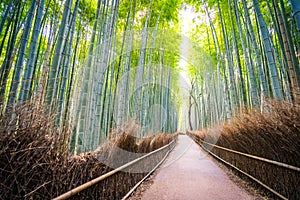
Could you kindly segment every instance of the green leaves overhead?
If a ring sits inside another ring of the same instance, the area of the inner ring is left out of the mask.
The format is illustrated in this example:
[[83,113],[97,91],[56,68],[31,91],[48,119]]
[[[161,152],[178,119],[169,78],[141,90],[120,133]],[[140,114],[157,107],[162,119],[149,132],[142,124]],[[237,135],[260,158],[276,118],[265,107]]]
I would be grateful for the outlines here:
[[97,0],[79,0],[79,13],[91,23],[94,21],[97,7]]
[[[179,100],[177,96],[180,80],[180,70],[187,70],[192,80],[191,99],[194,106],[196,119],[204,119],[193,127],[208,125],[229,117],[244,105],[250,106],[263,105],[266,100],[274,97],[296,102],[300,96],[299,89],[299,33],[297,29],[298,16],[291,17],[291,9],[284,0],[277,0],[262,2],[255,0],[221,0],[217,1],[173,0],[45,0],[35,1],[6,0],[0,2],[0,92],[1,112],[12,111],[21,103],[38,99],[38,104],[46,104],[49,109],[56,114],[56,125],[63,130],[70,129],[69,122],[73,124],[72,150],[79,152],[93,149],[106,139],[113,129],[123,130],[125,121],[132,120],[141,125],[140,135],[145,135],[156,122],[151,118],[160,119],[159,131],[175,131],[177,128]],[[189,3],[192,10],[186,14],[191,21],[187,31],[191,49],[186,49],[189,55],[184,54],[184,40],[181,34],[180,13]],[[185,68],[178,64],[183,57],[189,65]],[[150,113],[156,113],[160,116],[153,117]]]
[[[189,34],[193,39],[215,62],[216,69],[210,72],[216,75],[215,82],[221,82],[221,86],[216,83],[212,85],[219,87],[224,87],[226,115],[228,119],[242,106],[252,107],[253,106],[259,106],[263,109],[266,102],[271,98],[282,99],[295,103],[300,103],[300,96],[299,83],[300,79],[299,64],[299,56],[298,58],[300,36],[297,31],[297,18],[292,18],[291,5],[285,0],[260,1],[256,0],[217,0],[219,1],[205,0],[200,1],[188,0],[187,3],[193,6],[194,10],[196,10],[194,23],[192,23]],[[199,58],[196,65],[190,67],[190,74],[196,86],[192,89],[191,94],[199,92],[199,90],[207,95],[216,95],[204,88],[211,87],[211,84],[206,82],[210,80],[205,79],[205,70],[210,67],[206,65],[206,69],[199,67],[205,63]],[[202,111],[198,105],[196,112],[199,116],[207,122],[211,122],[211,114],[216,117],[219,113],[210,113],[203,105]],[[208,98],[206,96],[202,99],[193,100],[218,107],[223,105],[215,105],[221,103],[214,100],[219,97]],[[192,51],[192,58],[195,58],[196,53]],[[196,104],[200,102],[193,102]]]
[[[173,1],[165,0],[152,0],[152,4],[149,8],[151,0],[145,0],[141,1],[137,0],[136,11],[137,15],[136,16],[137,20],[140,21],[145,22],[146,13],[147,9],[151,8],[151,12],[150,27],[154,27],[157,19],[160,18],[160,22],[165,25],[166,25],[170,22],[178,23],[178,12],[179,12],[182,1],[180,0],[171,0]],[[131,4],[134,0],[124,0],[120,2],[120,6],[119,15],[120,20],[125,19],[126,19],[127,14]]]
[[[121,130],[127,121],[135,117],[136,122],[141,124],[141,135],[147,135],[156,125],[156,121],[151,119],[160,119],[160,126],[154,130],[167,132],[176,131],[178,118],[177,110],[178,104],[175,93],[170,90],[177,90],[177,73],[172,72],[177,66],[179,59],[179,50],[180,37],[176,35],[178,28],[178,12],[182,1],[152,0],[52,0],[29,1],[15,0],[6,0],[0,2],[0,57],[1,65],[0,76],[0,92],[1,112],[10,111],[15,118],[14,109],[21,104],[34,101],[39,105],[45,105],[50,113],[55,115],[55,125],[63,131],[73,128],[72,136],[66,135],[62,138],[62,143],[67,142],[71,136],[71,150],[75,153],[94,149],[107,138],[113,129]],[[157,114],[157,118],[151,115]]]

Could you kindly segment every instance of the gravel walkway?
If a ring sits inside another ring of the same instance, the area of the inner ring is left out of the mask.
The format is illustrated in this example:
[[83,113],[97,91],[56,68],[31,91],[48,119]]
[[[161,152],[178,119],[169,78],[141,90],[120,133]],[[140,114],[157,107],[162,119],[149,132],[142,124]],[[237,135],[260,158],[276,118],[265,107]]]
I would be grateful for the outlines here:
[[156,199],[163,200],[192,200],[219,199],[217,200],[226,199],[263,199],[258,194],[250,193],[243,188],[248,187],[243,185],[245,182],[241,181],[238,183],[229,178],[228,172],[225,172],[223,168],[218,165],[195,143],[187,135],[179,135],[178,143],[164,164],[146,184],[140,187],[141,192],[137,192],[131,199],[135,199],[152,200]]

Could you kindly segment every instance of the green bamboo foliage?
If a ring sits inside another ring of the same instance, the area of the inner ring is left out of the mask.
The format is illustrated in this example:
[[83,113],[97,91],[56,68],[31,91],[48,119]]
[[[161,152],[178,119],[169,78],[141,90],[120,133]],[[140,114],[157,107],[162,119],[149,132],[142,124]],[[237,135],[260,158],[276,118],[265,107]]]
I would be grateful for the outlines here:
[[250,18],[250,15],[248,9],[247,2],[244,0],[242,1],[243,5],[243,9],[245,14],[246,22],[247,26],[248,25],[250,36],[251,42],[253,46],[255,52],[256,64],[256,68],[258,69],[260,81],[260,86],[262,93],[261,91],[262,97],[262,101],[264,97],[268,98],[269,97],[269,93],[267,85],[267,82],[264,69],[263,63],[260,55],[261,55],[255,34],[253,28],[252,22]]
[[[114,84],[115,75],[120,71],[115,72],[117,56],[115,52],[117,52],[117,46],[116,48],[117,40],[116,33],[114,33],[114,28],[117,28],[117,22],[115,25],[111,26],[111,36],[109,37],[113,38],[110,40],[112,47],[113,52],[108,63],[111,63],[110,70],[111,71],[107,70],[104,95],[104,102],[102,107],[101,122],[101,130],[102,134],[98,134],[95,130],[95,134],[97,134],[99,138],[100,142],[104,141],[107,137],[112,128],[111,119],[112,121],[113,114],[112,116],[114,105],[113,98],[115,97],[114,95],[114,91],[116,87]],[[114,15],[112,19],[116,19],[118,15],[118,14],[119,1],[114,2],[118,5],[118,7],[116,7],[114,11]],[[118,80],[117,76],[116,78],[116,82]]]
[[18,87],[19,85],[24,64],[25,53],[29,38],[29,36],[31,28],[34,15],[34,12],[36,8],[36,1],[32,1],[30,7],[26,21],[24,31],[22,35],[21,43],[15,68],[14,67],[14,72],[8,100],[8,109],[11,109],[14,105],[15,104],[17,99],[16,98],[18,94]]
[[44,5],[45,1],[41,0],[38,6],[37,10],[37,14],[33,30],[33,33],[30,44],[30,50],[29,55],[31,55],[28,60],[27,63],[22,81],[20,94],[19,96],[19,100],[22,101],[26,101],[30,98],[29,94],[30,92],[30,88],[33,78],[34,66],[35,62],[37,55],[36,57],[37,52],[36,51],[38,39],[39,35],[40,35],[42,22],[42,17],[44,9]]
[[220,7],[220,2],[218,1],[219,18],[220,18],[221,25],[223,37],[225,48],[227,64],[227,68],[229,72],[229,87],[231,100],[232,110],[234,111],[237,106],[237,95],[235,81],[234,69],[232,68],[234,67],[233,63],[233,59],[232,55],[230,51],[230,45],[228,39],[227,32],[224,21],[222,15],[222,11]]
[[260,32],[263,39],[263,42],[266,55],[268,64],[268,66],[271,78],[273,92],[275,97],[279,99],[282,99],[283,97],[282,89],[278,74],[278,71],[277,71],[275,59],[272,50],[272,45],[270,41],[270,38],[269,33],[267,29],[266,23],[261,13],[261,12],[258,1],[257,0],[253,0],[254,8],[258,19],[258,23],[260,27]]
[[[147,120],[147,113],[146,109],[150,107],[151,105],[149,99],[151,92],[151,84],[147,84],[142,86],[146,87],[143,92],[143,98],[142,109],[142,134],[146,133],[147,132],[147,128],[149,129],[149,126],[148,124],[148,128],[146,122],[150,123]],[[156,21],[155,26],[150,36],[149,37],[150,43],[150,47],[151,48],[147,49],[149,54],[148,59],[147,61],[148,65],[150,65],[153,58],[153,55],[155,47],[155,39],[157,34],[158,28],[159,23],[161,15],[159,15]],[[146,70],[146,79],[147,83],[150,83],[152,80],[153,70],[152,68],[154,67],[148,66]],[[151,127],[150,129],[152,129],[152,131],[154,127]]]
[[78,117],[76,121],[76,129],[74,134],[73,135],[73,140],[75,144],[74,143],[71,147],[75,154],[78,151],[83,151],[83,140],[85,136],[85,130],[89,127],[88,124],[88,120],[89,120],[87,116],[88,108],[88,102],[90,90],[90,78],[92,75],[92,65],[94,58],[96,35],[97,28],[99,23],[99,19],[101,4],[101,0],[98,0],[96,14],[93,26],[91,38],[88,50],[88,56],[85,67],[83,71],[83,75],[79,94],[80,94],[79,101],[77,108],[77,115]]
[[292,41],[291,35],[289,30],[287,20],[285,16],[286,15],[284,7],[280,8],[278,4],[277,0],[273,0],[273,4],[276,14],[279,31],[278,35],[282,38],[282,43],[281,48],[284,54],[284,57],[286,61],[290,79],[291,79],[291,89],[294,101],[294,102],[299,103],[300,101],[300,92],[299,88],[300,82],[300,72],[298,60],[297,60],[293,46]]
[[[15,11],[13,14],[11,18],[14,20],[9,21],[6,29],[4,37],[2,38],[1,49],[1,54],[2,56],[2,52],[5,41],[8,34],[8,31],[11,29],[8,39],[6,52],[4,57],[3,62],[1,65],[1,76],[0,95],[0,101],[2,106],[2,110],[6,109],[5,108],[4,104],[6,100],[6,96],[5,95],[8,83],[8,79],[9,73],[11,69],[11,66],[14,55],[14,51],[16,50],[16,39],[19,31],[21,20],[20,21],[20,16],[24,7],[21,3],[17,3]],[[10,26],[10,22],[12,22],[12,26]]]
[[293,11],[293,15],[296,21],[297,27],[298,32],[300,33],[300,1],[298,0],[291,0],[290,2],[292,6]]
[[[98,37],[97,38],[96,48],[95,50],[94,63],[92,63],[91,89],[89,92],[89,99],[92,99],[88,103],[88,108],[86,117],[88,120],[86,125],[85,136],[88,144],[91,145],[93,136],[95,129],[100,131],[100,125],[101,109],[102,87],[105,77],[105,69],[106,67],[103,62],[102,57],[104,53],[108,59],[108,54],[105,54],[105,50],[107,43],[107,34],[103,34],[103,32],[107,31],[108,17],[108,1],[104,1],[101,7],[101,13],[100,22],[99,26],[100,26],[99,32],[97,32]],[[105,37],[101,37],[102,34]],[[93,147],[88,147],[91,148]]]
[[68,33],[66,37],[67,38],[63,54],[63,62],[61,76],[61,80],[58,97],[58,101],[57,112],[58,112],[56,120],[57,124],[60,124],[61,118],[62,120],[63,111],[65,104],[66,92],[69,88],[66,88],[68,79],[72,74],[70,74],[70,66],[71,52],[73,41],[75,25],[77,14],[79,2],[79,0],[77,0],[72,14],[70,17],[71,18],[70,23],[70,25]]
[[[108,83],[109,73],[109,68],[110,70],[112,66],[110,63],[112,55],[112,51],[109,50],[113,48],[112,46],[114,38],[113,37],[113,32],[115,31],[115,27],[118,14],[119,0],[114,0],[116,1],[112,1],[111,8],[110,7],[111,13],[106,15],[106,22],[103,28],[103,33],[107,34],[104,34],[103,43],[100,55],[101,55],[100,60],[99,66],[100,68],[98,77],[95,77],[98,81],[96,90],[99,91],[96,95],[97,100],[96,101],[96,118],[94,122],[93,129],[94,135],[99,135],[101,130],[102,133],[103,123],[105,114],[104,109],[106,100],[107,102],[106,96]],[[107,8],[106,12],[106,14],[108,10]],[[104,86],[104,90],[103,92],[103,88]]]
[[230,10],[229,14],[230,18],[231,26],[232,30],[233,42],[234,53],[233,58],[233,62],[236,63],[235,65],[238,70],[237,71],[236,75],[237,79],[236,83],[238,90],[237,88],[237,93],[238,97],[239,105],[243,105],[243,104],[247,105],[247,97],[245,83],[243,74],[242,70],[242,66],[241,61],[240,54],[238,46],[238,35],[236,32],[236,27],[232,12],[234,12],[234,10],[232,6],[232,2],[229,0],[228,1],[228,6]]
[[[299,1],[291,1],[292,12],[284,0],[263,3],[256,0],[220,0],[216,2],[211,1],[155,0],[146,1],[128,0],[66,0],[62,1],[44,0],[33,1],[8,0],[0,2],[0,92],[1,112],[10,112],[14,106],[33,100],[48,107],[49,114],[55,114],[56,125],[63,131],[72,128],[71,145],[71,152],[76,153],[95,149],[113,133],[125,131],[129,120],[139,126],[138,138],[159,132],[176,132],[180,115],[178,111],[184,100],[179,99],[179,56],[187,57],[180,47],[181,36],[174,34],[179,32],[178,13],[185,5],[190,4],[195,8],[195,13],[202,12],[192,23],[195,27],[190,29],[190,37],[199,48],[184,50],[189,53],[189,74],[192,82],[189,94],[189,125],[191,129],[200,129],[230,118],[243,106],[260,106],[264,109],[263,103],[270,98],[285,99],[289,100],[291,95],[294,103],[298,103],[300,73],[298,56],[299,48]],[[68,143],[70,137],[66,135],[61,138],[62,142]]]
[[59,30],[57,42],[56,44],[54,56],[52,62],[50,69],[47,85],[46,98],[45,97],[46,103],[50,104],[57,103],[52,101],[56,99],[58,84],[58,78],[62,67],[61,66],[63,53],[66,40],[67,31],[66,30],[69,26],[70,21],[69,17],[71,9],[72,4],[72,0],[66,0],[65,2],[63,14],[60,26],[59,25]]
[[134,101],[135,106],[135,110],[137,113],[137,119],[141,121],[141,123],[144,119],[143,118],[144,115],[142,107],[143,99],[143,86],[142,82],[144,78],[145,69],[146,49],[148,38],[148,30],[151,13],[151,10],[152,0],[151,0],[149,4],[149,7],[147,11],[145,24],[144,25],[141,36],[141,44],[139,57],[138,61],[138,65],[135,74],[135,86],[136,90],[135,103]]
[[[203,2],[202,0],[202,4],[209,22],[209,24],[213,38],[214,49],[216,54],[217,64],[217,69],[218,73],[221,73],[221,69],[222,70],[224,78],[224,82],[225,92],[226,96],[224,97],[224,101],[226,105],[226,117],[229,119],[231,117],[233,109],[231,102],[232,98],[230,95],[229,85],[230,83],[227,75],[225,62],[224,61],[224,56],[221,50],[220,41],[220,40],[217,33],[212,19],[209,12],[207,3]],[[206,125],[211,124],[212,124],[212,118],[213,114],[209,112],[208,118],[210,119],[205,119],[206,123]],[[232,71],[230,72],[231,76],[232,85],[231,90],[235,98],[234,86],[233,75]],[[212,100],[211,96],[209,93],[208,103]],[[205,87],[206,91],[208,90],[207,86]],[[226,42],[225,47],[225,49],[227,45],[227,49],[228,47]],[[227,67],[231,68],[234,66],[229,66]],[[230,57],[230,54],[228,59],[230,59],[231,55]],[[227,62],[230,63],[230,62],[231,61]],[[205,103],[205,101],[202,102]],[[225,33],[224,36],[226,35]]]
[[[152,16],[149,9],[140,41],[135,41],[135,32],[140,29],[140,20],[136,14],[145,8],[150,8],[152,4],[134,1],[122,2],[123,6],[128,4],[131,9],[127,10],[130,16],[124,32],[124,41],[119,41],[117,37],[122,30],[124,19],[124,8],[120,9],[120,1],[116,0],[98,1],[98,5],[92,10],[80,0],[75,1],[69,0],[61,2],[44,0],[27,2],[21,1],[8,1],[6,7],[0,8],[1,14],[0,26],[1,52],[1,102],[2,110],[6,106],[4,102],[8,101],[9,108],[17,102],[25,102],[37,96],[40,104],[45,102],[51,112],[56,112],[56,124],[61,127],[63,131],[71,127],[67,122],[75,122],[74,133],[71,138],[71,151],[78,152],[93,149],[106,138],[112,129],[117,128],[116,124],[118,116],[112,109],[119,106],[114,99],[121,99],[117,92],[122,91],[124,105],[120,112],[121,119],[121,126],[129,119],[134,111],[130,107],[130,95],[134,90],[135,78],[128,72],[136,69],[135,64],[139,63],[143,66],[148,78],[155,79],[161,77],[160,81],[161,87],[155,86],[144,87],[139,96],[140,100],[139,110],[144,126],[151,124],[148,109],[156,103],[160,105],[174,116],[166,118],[165,122],[159,130],[164,131],[176,130],[177,126],[176,103],[173,103],[173,96],[165,87],[172,88],[171,73],[162,69],[155,78],[151,77],[154,70],[146,64],[156,61],[162,62],[165,54],[156,50],[146,51],[147,45],[148,32],[151,22],[158,21],[156,13]],[[127,83],[119,89],[122,84],[118,81],[124,74]],[[156,39],[153,33],[152,43],[156,45]],[[142,78],[139,84],[144,85],[146,79]],[[123,55],[118,56],[120,46]],[[163,112],[159,111],[158,115],[163,118]],[[162,3],[157,3],[153,4],[160,7]],[[151,128],[155,128],[155,123],[152,123]],[[136,44],[142,45],[136,49]],[[95,15],[88,13],[95,11]],[[138,48],[143,50],[137,53]],[[163,21],[169,16],[164,16]],[[147,101],[147,106],[142,104]],[[119,16],[119,11],[123,12]],[[145,130],[145,135],[149,129]],[[67,141],[65,137],[61,139]]]
[[134,1],[132,5],[131,3],[130,9],[127,16],[127,22],[126,26],[128,26],[126,29],[126,33],[124,36],[125,41],[124,42],[126,43],[124,59],[124,73],[120,83],[118,84],[120,85],[119,94],[117,115],[117,128],[119,129],[126,120],[125,116],[129,113],[126,112],[126,106],[128,109],[129,105],[127,103],[126,105],[127,99],[126,94],[128,94],[128,87],[130,79],[130,73],[129,75],[130,70],[131,56],[132,49],[133,37],[134,32],[132,26],[133,26],[135,21],[134,19],[136,8],[136,1]]
[[[281,0],[279,6],[276,0],[273,1],[273,10],[270,6],[268,2],[266,4],[253,0],[252,2],[245,0],[239,2],[235,0],[231,0],[223,1],[221,0],[217,2],[205,1],[197,2],[192,0],[193,6],[208,17],[206,24],[200,16],[200,25],[196,25],[195,31],[192,31],[192,37],[207,45],[203,45],[204,51],[208,53],[215,59],[217,68],[220,74],[219,78],[214,81],[220,80],[218,84],[214,82],[210,88],[202,77],[203,69],[196,73],[197,76],[190,74],[193,78],[190,101],[191,110],[189,113],[190,127],[197,127],[202,128],[211,125],[218,121],[220,110],[221,107],[229,120],[232,111],[237,110],[239,105],[256,106],[260,106],[264,110],[264,102],[272,98],[290,100],[291,93],[293,95],[294,103],[297,103],[297,74],[299,64],[294,50],[298,48],[297,43],[298,33],[293,32],[291,28],[297,29],[295,25],[297,22],[293,24],[287,12],[287,5]],[[217,87],[223,87],[223,103],[220,102],[218,98],[213,97]],[[209,95],[204,95],[200,98],[196,98],[197,86],[203,94],[210,92]],[[235,96],[233,92],[231,83],[235,83],[236,91]],[[207,32],[207,26],[210,30],[205,38],[200,33]],[[198,61],[196,65],[202,65],[204,61]],[[193,70],[198,69],[195,65]],[[215,110],[213,113],[209,110]]]
[[3,15],[2,16],[0,24],[0,33],[2,33],[5,23],[8,17],[11,17],[12,10],[14,6],[13,4],[13,0],[10,0],[6,7],[6,8]]
[[[7,38],[6,37],[11,23],[12,23],[13,15],[14,14],[13,10],[16,10],[17,7],[18,6],[13,3],[13,0],[10,0],[8,4],[5,9],[4,14],[2,16],[0,24],[0,35],[5,27],[5,33],[3,38]],[[3,50],[4,44],[4,39],[3,39],[1,43],[0,50],[0,55],[1,55]],[[8,22],[6,22],[8,18],[10,18]],[[6,28],[5,26],[6,23]],[[2,73],[1,74],[2,76]]]
[[247,47],[246,46],[242,28],[240,20],[240,16],[238,8],[237,2],[238,1],[234,0],[235,13],[237,21],[238,28],[243,51],[245,62],[249,76],[249,87],[252,105],[256,106],[257,104],[258,106],[258,99],[257,84],[255,78],[255,76],[253,66],[250,61],[249,55],[249,51]]

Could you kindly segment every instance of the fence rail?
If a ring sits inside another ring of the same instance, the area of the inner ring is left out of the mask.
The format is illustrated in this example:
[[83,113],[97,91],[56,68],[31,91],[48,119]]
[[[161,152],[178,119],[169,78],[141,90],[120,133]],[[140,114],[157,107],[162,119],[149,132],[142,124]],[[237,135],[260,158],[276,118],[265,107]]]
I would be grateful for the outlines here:
[[[137,163],[138,163],[147,158],[169,148],[166,154],[170,154],[169,153],[172,149],[172,148],[175,144],[176,139],[175,139],[168,144],[162,147],[143,156],[136,159],[117,168],[92,180],[81,185],[57,197],[52,200],[62,200],[67,199],[80,192],[91,187],[92,186],[104,180],[125,169],[130,167]],[[166,156],[165,155],[163,159],[165,159]],[[161,163],[163,162],[159,162],[159,164]],[[157,164],[155,167],[157,168]],[[153,171],[152,169],[151,172]]]
[[[240,169],[243,167],[238,167],[234,164],[241,164],[237,162],[238,158],[234,158],[236,157],[234,155],[239,156],[241,156],[248,159],[249,160],[262,162],[266,164],[272,165],[275,167],[283,168],[281,169],[290,171],[285,173],[291,176],[291,174],[296,175],[295,180],[297,180],[297,175],[299,180],[300,176],[300,168],[280,162],[260,157],[230,149],[218,145],[212,144],[210,143],[205,141],[198,136],[190,132],[186,133],[207,152],[217,159],[229,166],[233,168],[259,184],[274,194],[281,199],[298,198],[299,196],[297,192],[297,188],[296,187],[295,191],[289,192],[286,191],[285,193],[288,194],[294,193],[291,195],[284,195],[277,191],[273,188],[269,186],[270,182],[268,185],[264,183],[256,177],[252,175],[248,172],[244,172],[247,171],[247,170]],[[213,147],[215,148],[211,150],[210,150],[206,148],[206,145]],[[231,155],[229,155],[219,152],[223,151],[233,155]],[[280,185],[283,189],[284,185],[284,184],[280,183],[282,184],[277,184]],[[250,165],[247,169],[248,169],[249,172],[251,167]],[[261,169],[265,169],[268,167],[261,167]],[[217,148],[218,152],[214,153],[213,151],[216,151]],[[225,159],[221,157],[225,157],[227,158],[227,160]],[[232,159],[228,159],[230,157],[234,157]],[[248,161],[249,164],[252,161]],[[255,163],[252,164],[255,165]],[[256,170],[251,170],[254,171]]]

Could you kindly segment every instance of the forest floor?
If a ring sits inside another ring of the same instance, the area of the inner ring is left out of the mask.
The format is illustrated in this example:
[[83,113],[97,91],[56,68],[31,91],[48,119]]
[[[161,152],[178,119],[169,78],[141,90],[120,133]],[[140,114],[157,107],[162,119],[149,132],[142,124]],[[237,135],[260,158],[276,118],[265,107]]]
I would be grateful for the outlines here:
[[176,200],[180,200],[187,199],[191,200],[196,199],[249,199],[267,199],[261,195],[259,191],[250,186],[249,184],[232,173],[232,172],[209,156],[191,139],[185,135],[179,135],[177,145],[166,161],[148,180],[144,182],[130,198],[132,200],[140,199],[147,200],[155,199]]

